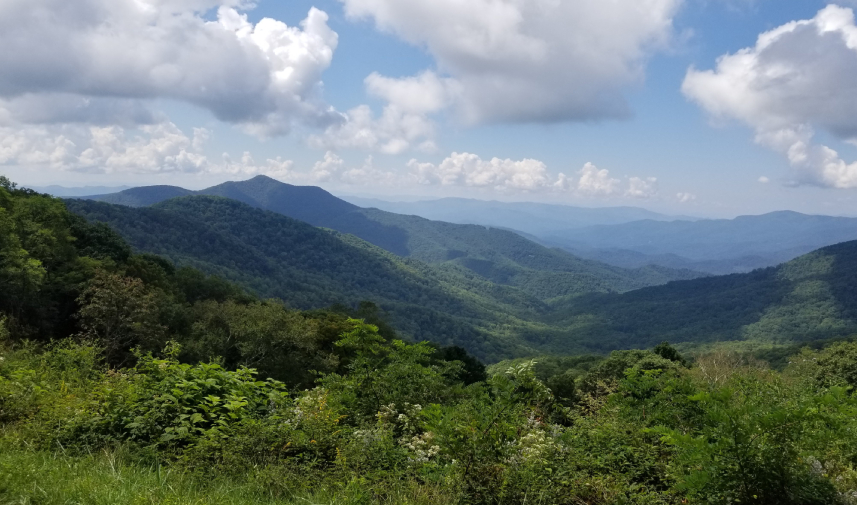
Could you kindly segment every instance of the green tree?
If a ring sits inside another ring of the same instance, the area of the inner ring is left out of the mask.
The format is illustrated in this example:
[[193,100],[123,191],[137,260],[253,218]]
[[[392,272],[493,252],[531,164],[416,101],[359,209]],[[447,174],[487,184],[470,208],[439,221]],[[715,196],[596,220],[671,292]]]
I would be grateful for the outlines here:
[[378,332],[378,328],[361,320],[349,319],[352,329],[342,334],[336,345],[353,353],[345,375],[329,374],[320,379],[320,384],[339,395],[343,404],[352,411],[357,419],[372,419],[383,407],[395,404],[401,406],[407,403],[423,405],[441,402],[455,394],[455,380],[462,368],[459,362],[438,362],[432,359],[435,349],[426,342],[411,344],[396,340],[388,344]]
[[132,357],[130,350],[138,347],[149,350],[160,348],[165,337],[165,329],[158,321],[156,295],[140,279],[125,277],[102,270],[98,270],[81,294],[78,300],[81,306],[79,316],[83,336],[99,342],[104,348],[108,362],[117,365],[127,364]]
[[323,346],[319,340],[316,321],[302,317],[300,313],[287,309],[281,302],[274,300],[244,304],[233,301],[218,302],[209,299],[193,306],[194,319],[186,355],[187,359],[200,360],[222,357],[227,368],[242,366],[257,369],[262,376],[280,380],[293,387],[303,388],[311,386],[316,377],[314,372],[329,372],[335,370],[338,364],[338,357]]

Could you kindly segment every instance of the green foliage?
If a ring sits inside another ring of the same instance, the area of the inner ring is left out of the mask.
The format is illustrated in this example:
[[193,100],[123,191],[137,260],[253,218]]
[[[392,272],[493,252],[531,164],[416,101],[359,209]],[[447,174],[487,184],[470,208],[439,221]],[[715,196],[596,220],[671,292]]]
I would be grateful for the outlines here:
[[345,375],[329,374],[320,380],[321,385],[340,396],[340,400],[357,421],[373,418],[385,405],[402,405],[406,402],[422,405],[443,402],[456,393],[451,388],[460,372],[461,362],[438,362],[432,359],[435,349],[427,343],[410,344],[397,340],[387,345],[375,326],[353,319],[348,321],[353,326],[351,330],[343,333],[336,345],[353,353]]
[[295,311],[290,311],[277,301],[254,302],[245,304],[233,301],[217,302],[213,300],[195,303],[192,310],[194,320],[183,357],[191,361],[200,361],[219,357],[225,366],[231,368],[242,366],[257,369],[263,376],[278,379],[293,387],[304,387],[311,386],[315,378],[314,372],[328,372],[336,370],[340,359],[331,343],[319,334],[318,324]]
[[[259,267],[280,282],[319,301],[334,293],[390,292],[387,301],[300,312],[277,300],[258,300],[232,284],[152,254],[133,254],[111,230],[75,219],[51,198],[20,190],[0,178],[1,269],[0,314],[0,498],[12,502],[280,503],[313,501],[329,503],[630,504],[849,504],[857,498],[857,401],[851,392],[857,376],[857,344],[844,342],[802,350],[780,374],[753,357],[759,349],[780,353],[787,347],[747,342],[696,354],[693,365],[665,341],[651,351],[623,350],[604,356],[547,356],[507,361],[487,369],[460,347],[397,339],[398,323],[425,325],[435,332],[480,340],[475,348],[500,355],[515,338],[549,348],[553,339],[575,330],[524,323],[516,316],[548,310],[539,303],[511,314],[500,309],[527,300],[519,291],[486,283],[451,263],[438,268],[390,256],[357,239],[322,231],[214,198],[181,202],[210,221],[187,221],[185,246],[233,267],[254,263],[255,246],[268,248]],[[778,271],[771,286],[784,286],[790,302],[825,292],[847,300],[849,287],[829,279],[828,290],[815,289],[843,260],[826,253],[805,258]],[[280,238],[241,249],[261,230]],[[150,216],[181,223],[182,215],[149,208]],[[217,239],[229,236],[233,247],[220,260]],[[41,273],[31,277],[20,258],[34,259]],[[331,247],[338,255],[323,257],[315,247]],[[446,310],[455,315],[443,320],[431,319]],[[474,330],[480,324],[493,328],[490,334]],[[201,230],[211,242],[192,238]],[[208,219],[225,215],[253,219]],[[267,226],[252,230],[254,218]],[[800,319],[816,309],[801,308]],[[221,236],[217,227],[235,227]]]
[[582,378],[580,384],[581,389],[587,393],[596,393],[600,390],[610,390],[610,386],[621,380],[630,372],[641,372],[657,370],[671,370],[680,366],[674,361],[667,359],[652,351],[645,351],[634,350],[630,351],[613,351],[608,358],[597,365]]
[[[250,369],[228,370],[212,362],[193,365],[177,361],[183,351],[171,343],[163,359],[143,354],[132,369],[106,370],[95,347],[68,342],[41,349],[32,345],[4,348],[0,374],[0,461],[0,491],[15,497],[31,496],[19,480],[40,460],[45,473],[58,472],[57,465],[75,469],[83,461],[95,469],[104,463],[90,454],[106,454],[122,461],[123,489],[131,489],[150,478],[138,463],[163,465],[162,474],[175,476],[154,484],[150,497],[168,492],[222,495],[225,486],[268,501],[324,496],[327,501],[356,499],[361,503],[431,502],[517,504],[527,503],[658,504],[701,503],[824,504],[847,503],[857,487],[853,435],[857,430],[857,405],[842,386],[824,386],[818,378],[818,360],[810,360],[779,375],[726,351],[699,357],[690,370],[651,352],[616,353],[580,379],[599,377],[599,387],[590,393],[576,388],[573,402],[558,398],[536,375],[536,362],[518,362],[485,382],[465,387],[455,381],[455,368],[437,364],[432,346],[385,341],[373,325],[350,319],[336,346],[346,364],[342,372],[325,374],[314,388],[290,394],[276,380],[259,381]],[[75,496],[84,482],[103,482],[104,474],[86,471],[76,477],[60,472],[53,481],[39,481],[48,496],[56,496],[60,489]],[[555,368],[562,379],[576,369]],[[839,349],[821,351],[841,357]]]
[[667,338],[672,342],[691,342],[702,343],[733,340],[748,340],[771,344],[790,344],[850,336],[857,332],[857,292],[852,287],[857,284],[857,242],[851,241],[824,248],[779,266],[746,273],[682,281],[620,294],[593,294],[556,302],[549,322],[573,328],[577,338],[601,342],[601,350],[655,344]]
[[151,355],[141,356],[136,366],[103,392],[104,398],[71,430],[77,435],[86,438],[89,433],[108,441],[130,441],[143,445],[165,449],[194,443],[199,438],[226,437],[233,427],[245,420],[267,415],[281,406],[287,398],[284,384],[271,380],[258,381],[254,370],[245,368],[230,372],[216,364],[204,363],[195,366],[180,363],[176,358],[180,351],[178,344],[172,343],[166,348],[167,358],[158,360]]
[[811,357],[816,364],[815,378],[821,386],[840,386],[853,388],[857,387],[857,343],[850,342],[836,344],[818,353],[806,353],[801,356],[803,360]]
[[697,500],[707,503],[806,504],[834,504],[842,501],[831,481],[825,478],[823,464],[817,459],[834,434],[830,427],[838,426],[840,417],[853,410],[841,389],[833,389],[819,396],[809,391],[795,391],[774,376],[763,373],[736,376],[714,391],[703,390],[689,398],[699,404],[700,415],[696,416],[696,429],[691,432],[660,428],[664,442],[677,447],[677,455],[671,469],[681,477],[677,488]]
[[125,277],[98,270],[78,299],[80,306],[79,317],[84,337],[98,341],[104,347],[109,362],[121,365],[126,363],[130,356],[128,350],[140,347],[149,349],[157,347],[162,343],[165,329],[159,324],[156,304],[155,293],[151,290],[138,278]]

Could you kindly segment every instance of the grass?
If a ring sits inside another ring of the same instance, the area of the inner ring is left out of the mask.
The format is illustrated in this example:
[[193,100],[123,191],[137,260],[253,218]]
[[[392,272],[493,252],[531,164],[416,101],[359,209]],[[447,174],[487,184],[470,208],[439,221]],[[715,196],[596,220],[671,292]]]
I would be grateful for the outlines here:
[[441,489],[410,482],[399,483],[379,496],[359,479],[344,483],[318,486],[311,491],[288,492],[289,482],[274,482],[280,475],[251,470],[246,478],[239,480],[222,477],[203,479],[192,473],[157,464],[146,465],[136,462],[122,449],[82,455],[69,455],[61,449],[54,451],[39,451],[11,443],[7,434],[0,442],[0,505],[114,505],[119,504],[140,505],[167,504],[222,505],[298,505],[358,505],[376,503],[425,505],[452,502],[452,497]]

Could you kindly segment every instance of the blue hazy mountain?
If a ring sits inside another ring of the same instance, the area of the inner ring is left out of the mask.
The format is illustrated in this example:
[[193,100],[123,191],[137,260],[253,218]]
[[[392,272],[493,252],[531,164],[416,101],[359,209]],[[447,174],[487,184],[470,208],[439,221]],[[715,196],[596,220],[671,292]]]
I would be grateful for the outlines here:
[[755,216],[742,216],[732,219],[685,221],[663,221],[647,220],[631,223],[570,229],[543,234],[538,237],[543,243],[563,248],[581,256],[625,267],[636,267],[647,264],[656,264],[673,268],[687,268],[714,273],[729,273],[776,265],[825,246],[857,239],[857,218],[809,215],[788,211],[781,211]]
[[71,197],[79,197],[119,192],[130,188],[127,186],[118,186],[116,187],[102,186],[67,187],[56,185],[50,185],[48,186],[32,186],[29,188],[40,193],[48,194],[53,196],[62,198]]
[[408,202],[392,202],[369,198],[346,197],[351,203],[403,214],[412,214],[450,222],[479,224],[515,230],[530,239],[551,247],[560,247],[580,257],[626,268],[637,268],[654,265],[677,269],[687,269],[715,274],[746,272],[783,263],[818,248],[857,238],[857,219],[825,216],[816,216],[784,211],[755,216],[743,216],[732,219],[704,219],[660,214],[636,207],[587,208],[537,203],[513,203],[456,198]]
[[678,219],[687,220],[696,219],[685,216],[671,216],[650,211],[642,208],[629,206],[593,208],[526,202],[505,202],[458,198],[448,198],[410,202],[393,202],[376,199],[346,196],[342,198],[361,207],[372,207],[399,214],[415,215],[429,219],[462,224],[475,224],[512,229],[533,235],[540,236],[560,230],[598,225],[612,225],[644,220],[669,221]]

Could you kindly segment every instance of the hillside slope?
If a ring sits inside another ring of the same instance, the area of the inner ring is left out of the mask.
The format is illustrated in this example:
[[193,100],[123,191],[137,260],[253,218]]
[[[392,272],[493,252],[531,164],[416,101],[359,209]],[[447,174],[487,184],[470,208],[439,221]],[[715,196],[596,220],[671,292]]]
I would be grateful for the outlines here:
[[781,343],[806,341],[847,335],[857,332],[857,240],[823,248],[779,266],[746,273],[676,282],[622,294],[593,294],[557,303],[548,322],[564,329],[577,340],[595,343],[602,350],[626,347],[644,347],[663,340],[674,342],[710,342],[726,340],[749,340]]
[[[518,287],[529,294],[543,300],[592,292],[622,292],[647,286],[663,284],[671,280],[695,278],[703,274],[686,269],[678,270],[655,266],[636,269],[625,269],[589,260],[583,260],[565,251],[547,248],[510,231],[482,226],[453,224],[386,212],[376,209],[363,209],[342,200],[319,188],[288,185],[264,176],[259,176],[247,181],[226,183],[194,193],[225,197],[322,227],[354,235],[399,256],[414,258],[433,265],[448,264],[463,267],[491,282]],[[179,188],[150,187],[131,190],[94,198],[104,202],[135,206],[146,205],[167,199],[171,192],[187,191]],[[139,195],[147,192],[151,193],[146,199]]]
[[351,305],[362,300],[371,300],[388,312],[393,325],[404,334],[414,339],[461,345],[487,360],[532,352],[532,348],[518,336],[525,329],[536,331],[538,324],[524,322],[540,320],[547,307],[538,300],[513,288],[495,285],[454,266],[434,268],[416,260],[400,258],[352,236],[317,228],[302,222],[229,199],[204,196],[192,196],[166,201],[153,207],[134,208],[84,200],[67,201],[69,210],[92,221],[105,222],[118,231],[135,249],[168,257],[179,264],[191,266],[236,282],[263,296],[281,298],[296,308],[318,308],[340,303]]

